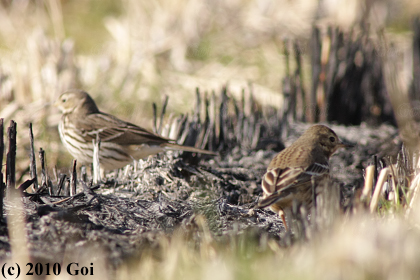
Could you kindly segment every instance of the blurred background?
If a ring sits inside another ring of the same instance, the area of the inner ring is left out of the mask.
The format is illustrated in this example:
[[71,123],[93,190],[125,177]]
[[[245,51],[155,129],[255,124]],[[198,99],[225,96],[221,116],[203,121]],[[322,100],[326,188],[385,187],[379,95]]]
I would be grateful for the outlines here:
[[[223,198],[209,204],[202,203],[203,196],[193,196],[198,206],[174,234],[156,234],[156,239],[146,231],[137,230],[128,232],[125,217],[140,225],[139,216],[130,210],[135,200],[125,200],[121,211],[125,226],[111,231],[112,235],[125,238],[132,249],[144,254],[122,264],[116,272],[95,262],[95,273],[105,274],[99,279],[109,279],[115,274],[117,279],[137,279],[141,276],[151,279],[213,279],[216,272],[219,279],[279,279],[287,275],[294,279],[420,279],[419,258],[420,225],[418,155],[410,157],[406,147],[419,150],[420,108],[420,0],[86,0],[0,0],[0,118],[4,118],[6,129],[11,119],[17,121],[17,184],[29,178],[29,123],[33,124],[36,150],[45,149],[49,175],[54,181],[52,169],[65,173],[70,169],[72,159],[60,141],[57,129],[61,114],[51,105],[62,92],[70,88],[80,88],[89,92],[103,111],[148,128],[152,128],[153,102],[160,109],[165,96],[170,96],[166,116],[189,113],[195,105],[196,88],[200,88],[200,94],[221,93],[223,87],[227,86],[228,95],[237,98],[252,92],[259,109],[268,105],[280,110],[270,112],[293,129],[296,121],[360,125],[359,129],[340,127],[362,145],[352,154],[355,158],[368,155],[379,161],[388,154],[386,150],[379,154],[373,149],[365,149],[363,155],[356,153],[382,135],[391,134],[388,146],[400,148],[392,128],[381,124],[397,125],[406,146],[402,149],[396,166],[399,174],[382,185],[398,189],[392,201],[384,199],[368,211],[366,201],[356,201],[357,208],[351,214],[323,213],[332,226],[314,226],[313,235],[281,248],[278,241],[256,233],[238,230],[237,221],[265,222],[246,212],[239,212],[241,205],[228,205]],[[70,202],[69,215],[63,215],[59,207],[31,208],[26,229],[38,245],[52,239],[51,246],[66,241],[70,246],[61,248],[67,252],[73,241],[91,263],[91,253],[99,259],[108,254],[88,245],[93,241],[103,240],[111,248],[126,248],[106,237],[91,216],[87,216]],[[86,234],[76,230],[67,236],[62,234],[69,224],[92,231]],[[232,230],[211,233],[210,223],[229,226]],[[8,236],[2,235],[0,248],[10,256]],[[23,223],[15,232],[20,242],[25,242]],[[113,206],[104,210],[113,221],[117,220]],[[215,185],[202,185],[203,191],[212,192]],[[236,208],[241,218],[224,212]],[[36,251],[35,242],[21,247]],[[359,131],[372,131],[376,132],[369,138]],[[349,165],[357,172],[366,167]],[[240,148],[241,156],[250,151]],[[167,204],[165,198],[155,203]],[[277,229],[267,222],[270,231]],[[262,114],[261,121],[267,121],[266,115]],[[204,217],[213,217],[208,224]],[[154,219],[161,226],[160,217]],[[246,156],[252,160],[255,154]]]
[[[302,57],[301,74],[302,87],[311,90],[312,75],[311,60],[313,26],[317,26],[321,34],[326,34],[331,26],[345,32],[364,29],[381,51],[391,45],[400,58],[399,79],[409,80],[412,74],[412,32],[413,20],[420,11],[420,0],[295,0],[233,0],[229,1],[209,0],[162,0],[150,1],[128,0],[87,0],[83,1],[31,0],[1,0],[0,5],[0,117],[5,118],[5,127],[12,118],[18,125],[18,158],[25,159],[17,163],[18,179],[26,174],[29,163],[27,159],[29,149],[28,124],[33,122],[36,150],[42,147],[47,152],[48,166],[68,169],[72,159],[61,144],[57,130],[60,114],[51,104],[59,94],[70,88],[82,88],[90,93],[102,111],[114,114],[125,120],[151,128],[152,101],[160,106],[164,95],[169,96],[168,112],[173,114],[188,113],[193,107],[196,87],[203,92],[218,92],[226,84],[231,95],[239,97],[244,89],[251,88],[259,104],[283,108],[284,78],[289,70],[285,62],[285,41],[290,40],[299,44]],[[368,109],[374,113],[377,108],[373,106]]]

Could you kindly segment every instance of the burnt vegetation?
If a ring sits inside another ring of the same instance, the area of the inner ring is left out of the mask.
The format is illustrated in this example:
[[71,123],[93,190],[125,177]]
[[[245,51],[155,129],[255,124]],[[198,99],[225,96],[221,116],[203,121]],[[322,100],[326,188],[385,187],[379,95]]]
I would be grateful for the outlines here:
[[[224,242],[231,236],[248,235],[263,247],[272,239],[282,246],[288,246],[299,240],[308,239],[328,217],[328,211],[318,210],[312,214],[309,223],[301,209],[295,209],[295,224],[291,235],[284,234],[284,228],[279,217],[268,210],[252,210],[261,194],[261,178],[274,155],[292,142],[312,123],[325,122],[343,139],[357,146],[352,149],[339,151],[331,160],[332,169],[331,194],[318,207],[340,207],[339,212],[350,215],[356,211],[365,211],[370,202],[361,195],[365,182],[364,169],[369,165],[374,164],[374,187],[382,168],[392,166],[391,177],[387,178],[388,186],[395,184],[395,188],[384,188],[378,208],[383,210],[397,195],[399,205],[407,205],[409,177],[413,175],[413,150],[405,146],[399,134],[395,112],[386,86],[384,70],[384,52],[365,30],[346,32],[332,27],[323,32],[314,27],[308,47],[311,51],[311,88],[305,89],[303,84],[302,55],[302,47],[298,41],[284,41],[287,75],[281,79],[285,100],[282,108],[262,106],[254,100],[252,86],[243,90],[242,98],[238,100],[231,97],[228,86],[219,92],[196,92],[196,108],[192,113],[165,120],[166,104],[172,101],[165,99],[160,111],[155,104],[154,130],[158,133],[178,140],[179,144],[193,146],[218,152],[218,156],[214,157],[189,153],[169,152],[142,160],[121,170],[113,171],[95,185],[90,176],[90,166],[80,167],[75,163],[68,174],[54,174],[44,162],[48,157],[41,148],[39,152],[40,160],[36,160],[36,142],[31,142],[32,149],[29,158],[31,179],[16,187],[14,164],[16,147],[16,123],[12,122],[7,131],[7,142],[2,141],[6,124],[0,123],[0,152],[7,151],[5,168],[0,160],[0,168],[2,194],[17,192],[21,194],[30,254],[36,260],[55,261],[78,250],[76,243],[92,241],[106,252],[109,262],[118,266],[126,257],[139,255],[145,249],[160,246],[159,239],[181,229],[190,241],[198,246],[208,230],[214,240]],[[414,110],[419,98],[420,54],[419,48],[420,22],[416,21],[414,39],[414,74],[409,96]],[[6,215],[15,205],[11,200],[1,198],[3,214],[0,229],[0,257],[4,258],[11,249],[7,226],[14,217]],[[321,50],[329,44],[327,56]],[[36,161],[40,164],[41,172],[37,174]],[[18,125],[17,129],[24,130],[29,129]]]

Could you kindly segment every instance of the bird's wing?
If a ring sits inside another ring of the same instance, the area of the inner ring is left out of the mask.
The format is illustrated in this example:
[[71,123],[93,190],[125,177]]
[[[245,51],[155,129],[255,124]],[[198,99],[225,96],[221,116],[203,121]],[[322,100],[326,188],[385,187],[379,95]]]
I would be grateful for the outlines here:
[[268,196],[259,201],[258,208],[264,208],[270,206],[284,197],[300,190],[300,186],[306,185],[318,177],[329,173],[329,167],[328,162],[324,163],[314,163],[305,169],[301,167],[285,168],[284,169],[276,168],[269,169],[262,179],[262,186],[263,190]]
[[79,121],[79,127],[82,127],[82,134],[87,141],[91,141],[99,135],[101,142],[112,142],[121,145],[137,145],[141,144],[158,145],[174,141],[163,137],[162,137],[136,125],[121,120],[105,113],[90,114],[85,118]]

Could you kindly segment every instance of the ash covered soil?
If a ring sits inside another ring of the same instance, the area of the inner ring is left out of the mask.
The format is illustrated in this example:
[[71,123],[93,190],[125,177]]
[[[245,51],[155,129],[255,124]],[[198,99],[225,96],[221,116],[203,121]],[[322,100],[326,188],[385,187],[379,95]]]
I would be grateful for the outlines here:
[[[125,258],[141,253],[142,249],[158,246],[160,237],[169,236],[176,230],[192,232],[200,227],[199,217],[203,216],[214,239],[222,239],[227,236],[250,233],[256,238],[273,238],[281,241],[281,232],[285,230],[279,216],[269,210],[248,211],[256,205],[261,192],[261,178],[274,155],[297,139],[310,125],[301,123],[289,124],[284,137],[276,137],[269,135],[277,131],[266,129],[254,147],[246,141],[236,139],[234,144],[228,145],[215,157],[198,157],[189,153],[170,152],[139,161],[137,166],[132,165],[124,169],[107,174],[101,184],[93,185],[90,180],[77,182],[77,195],[72,197],[54,196],[44,192],[23,197],[28,245],[33,260],[55,262],[89,247],[100,248],[104,251],[110,264],[119,265]],[[331,173],[336,187],[340,189],[342,209],[350,209],[354,193],[363,186],[363,168],[372,163],[374,154],[380,159],[396,155],[402,146],[396,127],[384,125],[374,128],[363,126],[346,127],[327,124],[344,140],[357,145],[354,149],[340,150],[331,158]],[[10,255],[10,245],[6,227],[4,223],[0,232],[0,257],[7,259]],[[6,208],[12,207],[6,203]]]

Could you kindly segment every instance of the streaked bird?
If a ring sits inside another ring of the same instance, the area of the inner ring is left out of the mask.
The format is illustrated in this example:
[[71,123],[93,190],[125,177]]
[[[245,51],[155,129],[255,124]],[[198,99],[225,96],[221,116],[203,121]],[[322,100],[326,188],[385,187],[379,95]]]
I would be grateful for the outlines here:
[[351,147],[351,145],[345,144],[339,139],[335,132],[326,126],[322,125],[314,125],[305,131],[293,144],[276,155],[271,162],[262,180],[263,197],[259,202],[257,208],[263,208],[268,207],[275,212],[278,213],[287,229],[285,212],[290,212],[294,201],[300,205],[305,204],[309,209],[312,205],[314,195],[312,186],[314,186],[316,194],[320,192],[323,181],[329,178],[329,159],[340,147]]
[[93,141],[99,136],[100,141],[99,160],[101,169],[106,170],[118,169],[136,160],[167,150],[178,150],[204,154],[215,155],[214,152],[176,144],[175,141],[158,135],[134,124],[119,119],[112,115],[101,112],[96,105],[94,101],[87,92],[80,90],[72,90],[62,93],[54,105],[60,109],[63,114],[59,126],[59,131],[61,139],[64,145],[73,157],[77,159],[79,163],[90,164],[93,160]]

